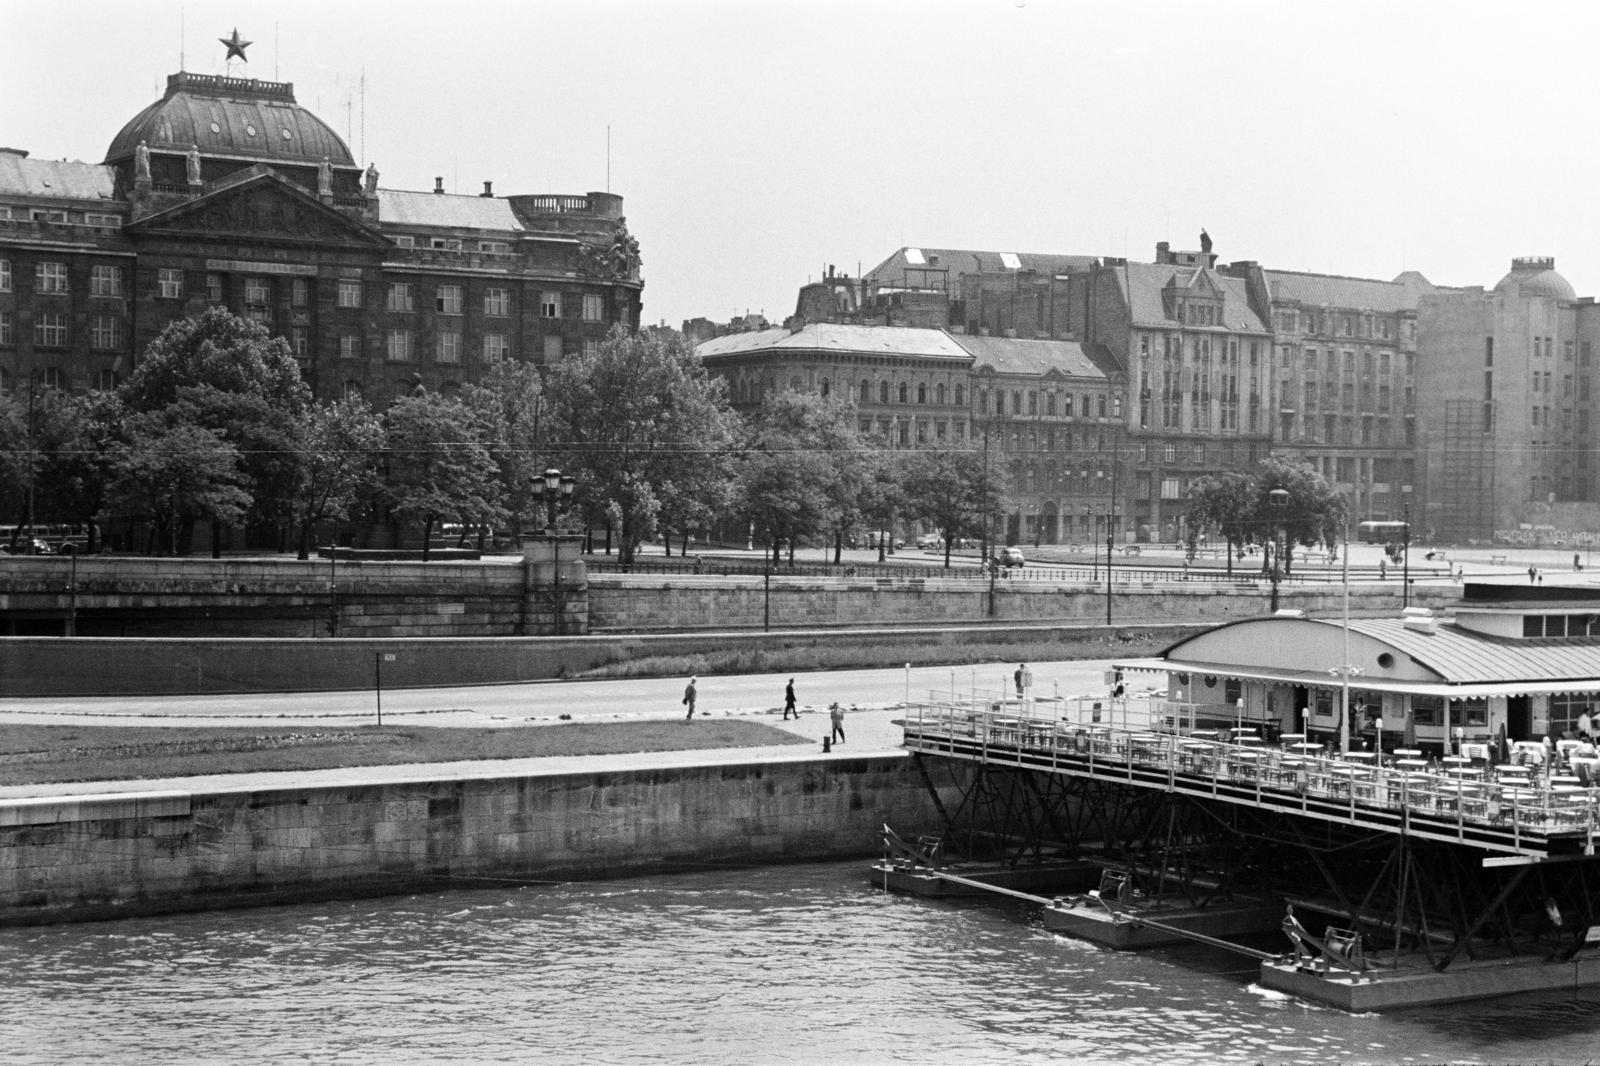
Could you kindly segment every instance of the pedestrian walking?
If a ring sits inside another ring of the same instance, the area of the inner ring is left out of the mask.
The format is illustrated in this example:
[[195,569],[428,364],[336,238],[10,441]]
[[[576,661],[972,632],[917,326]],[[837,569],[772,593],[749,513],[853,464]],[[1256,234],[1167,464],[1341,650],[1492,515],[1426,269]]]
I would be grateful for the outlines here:
[[1025,663],[1021,663],[1014,673],[1014,680],[1017,696],[1021,699],[1026,693],[1027,689],[1031,687],[1031,672]]
[[845,740],[845,734],[843,725],[845,713],[843,706],[838,702],[833,702],[830,707],[831,731],[831,741],[843,744]]
[[798,722],[798,715],[794,685],[794,679],[790,678],[785,689],[785,698],[783,714],[783,720],[788,720],[791,713]]
[[695,712],[697,696],[696,677],[691,677],[686,687],[682,702],[687,708],[686,721],[691,721]]
[[1528,573],[1530,584],[1534,584],[1537,576],[1537,569],[1533,566],[1529,566]]

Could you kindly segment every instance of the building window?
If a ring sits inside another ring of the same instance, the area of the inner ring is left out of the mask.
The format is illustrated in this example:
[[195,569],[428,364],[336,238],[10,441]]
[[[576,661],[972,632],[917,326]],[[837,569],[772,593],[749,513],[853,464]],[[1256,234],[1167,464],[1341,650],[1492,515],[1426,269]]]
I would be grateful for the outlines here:
[[346,359],[355,359],[360,357],[360,338],[358,334],[346,332],[340,335],[340,357]]
[[584,321],[598,322],[603,320],[602,298],[597,294],[583,294],[582,315]]
[[965,406],[965,394],[963,385],[957,384],[954,388],[954,404],[957,406]]
[[599,353],[600,345],[600,341],[596,339],[585,339],[583,342],[583,353],[585,357],[596,357]]
[[508,290],[503,288],[489,288],[484,291],[484,315],[502,317],[509,315],[509,299]]
[[5,310],[0,310],[0,346],[11,346],[15,344],[15,340],[13,312]]
[[1181,498],[1179,478],[1163,478],[1160,483],[1160,498],[1164,500],[1176,500]]
[[412,336],[411,331],[403,329],[392,329],[387,332],[386,347],[386,358],[392,362],[409,361],[412,357]]
[[181,299],[183,294],[183,286],[182,271],[174,268],[159,268],[158,273],[158,297],[165,299]]
[[247,307],[244,315],[248,320],[259,324],[270,329],[272,322],[271,310],[263,306]]
[[270,303],[270,284],[268,279],[259,277],[246,277],[245,282],[245,302],[247,306],[264,306]]
[[487,240],[479,242],[479,248],[480,252],[499,255],[510,254],[510,246],[508,242],[502,241],[490,241]]
[[901,382],[898,387],[898,403],[905,404],[909,402],[909,387],[907,383]]
[[36,292],[42,294],[64,294],[68,292],[66,263],[52,262],[40,262],[36,268]]
[[483,360],[490,363],[497,362],[509,357],[510,350],[507,335],[503,333],[486,333],[483,337]]
[[96,315],[91,326],[91,347],[97,350],[116,350],[121,348],[122,340],[121,319],[114,315]]
[[443,314],[458,315],[462,313],[462,288],[458,285],[440,285],[436,293],[436,312]]
[[66,315],[57,313],[38,313],[35,318],[35,329],[34,340],[36,345],[43,347],[65,347],[67,343]]
[[208,273],[205,278],[206,288],[206,298],[209,304],[218,305],[223,304],[223,281],[221,275],[213,273]]
[[409,249],[414,248],[415,244],[415,238],[411,235],[399,235],[394,238],[397,247]]
[[304,307],[308,305],[309,299],[309,284],[307,279],[298,277],[291,280],[291,307]]
[[541,300],[540,304],[542,317],[549,318],[559,318],[561,314],[561,293],[545,291],[541,295]]
[[121,227],[122,221],[120,216],[100,213],[85,213],[85,225],[94,228],[116,229]]
[[890,387],[887,381],[879,383],[879,402],[886,405],[890,400]]
[[102,369],[96,373],[94,387],[97,391],[106,392],[115,391],[119,384],[119,376],[115,370]]
[[870,383],[863,379],[859,384],[859,402],[865,404],[870,402]]
[[387,309],[392,312],[412,312],[414,308],[412,285],[410,283],[392,282],[388,286]]
[[12,278],[12,266],[10,261],[6,259],[0,259],[0,292],[11,292],[13,287]]
[[440,363],[456,364],[460,362],[461,342],[461,334],[456,331],[440,331],[436,336],[436,361]]
[[343,308],[360,308],[362,304],[362,282],[358,280],[345,279],[338,282],[337,306]]
[[97,265],[91,267],[91,295],[102,297],[120,297],[122,293],[121,279],[123,274],[119,266]]
[[927,388],[924,382],[917,386],[917,403],[925,405],[927,402]]
[[558,336],[545,336],[543,340],[543,352],[544,360],[549,363],[561,360],[564,352],[562,338]]

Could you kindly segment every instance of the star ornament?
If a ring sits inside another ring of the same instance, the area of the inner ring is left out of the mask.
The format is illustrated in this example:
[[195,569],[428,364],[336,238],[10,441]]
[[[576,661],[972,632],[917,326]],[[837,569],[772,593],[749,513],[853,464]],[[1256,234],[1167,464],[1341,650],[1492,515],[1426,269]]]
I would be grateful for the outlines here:
[[227,49],[225,61],[237,58],[245,62],[249,62],[244,50],[254,42],[241,39],[236,26],[232,32],[231,38],[218,38],[219,42],[225,45]]

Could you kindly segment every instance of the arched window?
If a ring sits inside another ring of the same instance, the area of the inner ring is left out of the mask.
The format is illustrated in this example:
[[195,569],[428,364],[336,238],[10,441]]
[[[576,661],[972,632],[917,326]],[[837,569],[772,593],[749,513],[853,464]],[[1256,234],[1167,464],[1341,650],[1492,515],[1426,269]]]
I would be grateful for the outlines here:
[[946,401],[946,389],[945,384],[941,383],[936,386],[935,395],[935,402],[939,405],[944,405]]
[[903,382],[898,385],[898,403],[905,404],[909,402],[909,388],[907,383]]
[[350,379],[345,381],[342,388],[343,398],[347,400],[353,400],[362,397],[363,393],[362,383],[354,379]]
[[864,404],[870,402],[871,395],[870,392],[870,383],[864,379],[860,382],[859,393],[859,402]]
[[879,389],[879,402],[885,404],[889,403],[890,393],[890,387],[887,381],[880,382]]
[[917,403],[924,405],[927,403],[927,387],[925,383],[920,383],[917,387]]
[[825,398],[830,395],[830,380],[825,378],[821,380],[820,387],[820,395]]
[[964,385],[958,384],[954,387],[954,404],[959,407],[965,405]]

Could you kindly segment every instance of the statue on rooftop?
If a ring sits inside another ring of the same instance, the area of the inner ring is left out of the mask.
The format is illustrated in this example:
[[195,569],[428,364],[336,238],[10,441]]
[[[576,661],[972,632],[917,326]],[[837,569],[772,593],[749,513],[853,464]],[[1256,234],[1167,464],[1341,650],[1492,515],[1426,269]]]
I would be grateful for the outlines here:
[[1212,240],[1206,230],[1203,228],[1200,235],[1200,240],[1201,250],[1203,254],[1209,254],[1212,249]]
[[332,169],[329,157],[325,155],[318,165],[318,195],[328,196],[332,195]]
[[369,163],[364,176],[364,191],[366,196],[370,198],[376,195],[379,173],[374,164]]
[[188,184],[193,185],[198,185],[202,183],[201,172],[201,159],[197,145],[192,145],[186,156],[186,172]]
[[135,180],[139,182],[149,182],[151,178],[150,153],[146,142],[141,141],[135,149],[134,162]]

